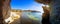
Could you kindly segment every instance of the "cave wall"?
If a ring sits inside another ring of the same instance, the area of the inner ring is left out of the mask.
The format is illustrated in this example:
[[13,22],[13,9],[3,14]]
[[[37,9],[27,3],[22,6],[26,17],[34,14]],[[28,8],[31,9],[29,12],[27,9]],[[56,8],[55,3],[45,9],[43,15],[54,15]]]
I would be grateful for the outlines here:
[[[60,24],[60,0],[51,0],[50,3],[47,4],[50,5],[51,8],[50,8],[51,10],[50,10],[50,18],[49,17],[51,24]],[[43,1],[41,0],[41,1],[39,1],[40,3],[43,3],[43,4],[46,3],[44,0]],[[38,1],[37,1],[38,2]],[[42,2],[41,1],[42,1]]]
[[53,0],[51,4],[50,3],[51,9],[50,16],[50,20],[51,24],[60,24],[60,0]]
[[43,15],[42,16],[42,24],[50,24],[49,20],[50,12],[50,7],[42,6],[42,7],[44,11]]
[[2,0],[0,0],[0,24],[3,24],[3,20],[2,9]]
[[48,4],[52,1],[50,0],[35,0],[36,2],[44,4]]
[[4,24],[4,19],[5,19],[9,17],[9,13],[11,8],[10,7],[10,0],[0,0],[0,24]]
[[2,9],[3,11],[2,10],[3,14],[3,18],[5,19],[9,17],[11,8],[10,5],[10,0],[5,0],[3,3]]

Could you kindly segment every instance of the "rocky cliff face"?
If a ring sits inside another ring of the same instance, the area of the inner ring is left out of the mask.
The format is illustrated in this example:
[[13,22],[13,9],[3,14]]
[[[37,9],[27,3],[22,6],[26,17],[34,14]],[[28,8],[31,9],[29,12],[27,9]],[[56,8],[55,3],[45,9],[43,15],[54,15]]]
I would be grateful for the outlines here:
[[50,16],[50,20],[51,24],[60,24],[60,0],[55,0],[51,1],[54,2],[50,4],[51,8]]
[[46,4],[48,4],[52,1],[50,0],[35,0],[36,2]]
[[50,24],[49,19],[50,14],[50,10],[49,7],[43,6],[44,13],[43,14],[42,20],[42,24]]
[[3,11],[3,18],[5,18],[5,19],[9,16],[10,12],[10,8],[11,10],[10,5],[10,0],[6,0],[3,2],[2,11],[3,9],[2,13]]
[[10,0],[0,0],[0,24],[3,24],[4,19],[8,18],[9,17],[9,13],[11,8],[10,7]]

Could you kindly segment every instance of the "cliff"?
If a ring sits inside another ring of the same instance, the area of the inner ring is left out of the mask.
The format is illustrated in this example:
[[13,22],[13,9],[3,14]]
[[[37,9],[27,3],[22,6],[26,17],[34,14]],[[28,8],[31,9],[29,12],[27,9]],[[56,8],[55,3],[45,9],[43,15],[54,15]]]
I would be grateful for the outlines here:
[[9,13],[11,8],[10,7],[10,0],[0,0],[0,24],[3,24],[4,20],[4,19],[8,18],[10,13]]
[[43,6],[42,5],[44,12],[42,18],[42,24],[50,24],[49,19],[50,14],[50,10],[49,7]]

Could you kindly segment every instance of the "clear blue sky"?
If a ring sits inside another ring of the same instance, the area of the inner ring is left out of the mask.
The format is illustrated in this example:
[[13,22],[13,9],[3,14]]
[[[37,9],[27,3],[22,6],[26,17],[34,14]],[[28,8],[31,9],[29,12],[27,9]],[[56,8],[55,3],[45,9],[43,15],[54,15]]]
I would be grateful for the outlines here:
[[11,3],[11,8],[13,9],[17,9],[26,10],[30,10],[28,9],[33,10],[37,10],[43,12],[43,10],[41,6],[44,5],[39,3],[38,3],[33,0],[12,0]]

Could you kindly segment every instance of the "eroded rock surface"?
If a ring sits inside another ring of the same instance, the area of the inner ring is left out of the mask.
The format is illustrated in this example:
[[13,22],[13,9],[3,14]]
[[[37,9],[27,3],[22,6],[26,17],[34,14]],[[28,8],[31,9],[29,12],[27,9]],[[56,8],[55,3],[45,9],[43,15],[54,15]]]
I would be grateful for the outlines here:
[[0,24],[3,24],[4,20],[4,19],[8,18],[10,13],[9,13],[11,8],[10,7],[10,0],[0,0]]

